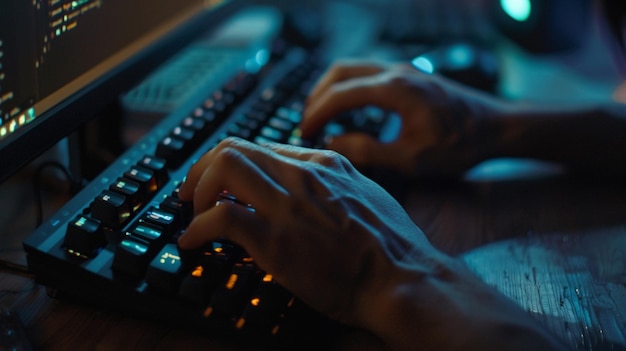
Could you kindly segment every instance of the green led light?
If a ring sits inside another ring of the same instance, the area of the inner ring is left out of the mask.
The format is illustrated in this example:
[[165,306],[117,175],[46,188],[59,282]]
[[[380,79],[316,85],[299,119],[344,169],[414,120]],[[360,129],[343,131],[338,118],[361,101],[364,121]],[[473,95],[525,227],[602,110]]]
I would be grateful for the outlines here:
[[500,0],[501,6],[505,13],[515,20],[521,22],[527,21],[531,14],[532,9],[532,5],[530,0]]
[[30,121],[34,120],[36,117],[35,109],[33,108],[29,108],[27,112],[27,120]]

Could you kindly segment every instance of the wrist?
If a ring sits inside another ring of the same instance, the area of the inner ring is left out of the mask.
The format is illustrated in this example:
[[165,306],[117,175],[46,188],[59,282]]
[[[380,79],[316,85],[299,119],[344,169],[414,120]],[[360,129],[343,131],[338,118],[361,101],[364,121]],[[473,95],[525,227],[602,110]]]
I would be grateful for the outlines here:
[[370,310],[367,328],[394,350],[414,349],[418,345],[425,349],[449,350],[468,349],[494,350],[509,349],[559,349],[558,343],[532,320],[523,310],[476,278],[460,261],[442,255],[434,261],[429,262],[427,266],[398,268],[388,280],[388,284],[374,301]]
[[[412,349],[416,345],[422,345],[426,349],[441,349],[442,345],[446,345],[447,336],[442,334],[443,330],[458,330],[457,325],[458,319],[445,320],[447,302],[444,294],[437,290],[438,282],[444,282],[450,280],[457,280],[457,262],[436,251],[435,255],[429,254],[430,260],[407,265],[400,263],[391,264],[395,267],[386,272],[384,280],[380,280],[376,289],[371,289],[367,295],[367,299],[358,303],[361,307],[357,315],[361,322],[359,326],[371,332],[383,341],[386,345],[395,350]],[[453,345],[449,349],[455,349]]]
[[471,166],[486,160],[503,156],[509,140],[506,134],[510,128],[510,120],[503,116],[507,116],[510,109],[508,103],[486,97],[481,95],[474,100],[462,109],[469,116],[466,128],[471,139],[468,145],[468,151],[470,152]]

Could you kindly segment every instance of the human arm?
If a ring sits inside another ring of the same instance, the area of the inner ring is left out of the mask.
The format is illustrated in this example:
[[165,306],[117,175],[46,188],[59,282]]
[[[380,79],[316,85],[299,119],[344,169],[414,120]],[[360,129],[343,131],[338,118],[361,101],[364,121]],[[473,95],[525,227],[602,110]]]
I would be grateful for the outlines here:
[[626,174],[626,163],[621,161],[626,150],[626,107],[616,103],[585,105],[573,102],[567,106],[551,106],[507,101],[438,76],[425,74],[403,64],[344,61],[336,64],[321,78],[309,97],[301,126],[303,136],[309,137],[321,129],[323,125],[340,112],[368,105],[375,105],[399,113],[403,124],[399,137],[391,143],[382,143],[364,134],[352,133],[335,137],[327,147],[345,155],[358,167],[380,166],[394,169],[410,176],[458,176],[482,161],[499,157],[533,158],[558,163],[575,172],[618,175]]
[[[284,286],[315,309],[346,324],[364,329],[382,340],[389,348],[397,350],[423,349],[559,349],[559,343],[531,319],[528,314],[476,278],[462,263],[436,250],[397,202],[379,186],[361,174],[343,157],[333,152],[274,145],[263,147],[237,139],[227,139],[203,157],[193,166],[180,190],[181,199],[194,202],[195,218],[179,241],[181,249],[191,249],[213,240],[228,239],[243,246],[262,269],[270,273]],[[242,202],[252,204],[254,213],[245,206],[227,202],[215,207],[216,195],[227,189]]]

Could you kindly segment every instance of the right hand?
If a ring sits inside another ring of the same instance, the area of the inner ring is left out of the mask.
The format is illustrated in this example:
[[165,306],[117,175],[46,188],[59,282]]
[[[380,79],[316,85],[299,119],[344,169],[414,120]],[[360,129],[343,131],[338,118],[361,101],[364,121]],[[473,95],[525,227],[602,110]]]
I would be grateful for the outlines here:
[[[343,322],[362,326],[378,294],[407,266],[420,266],[424,262],[430,264],[445,257],[431,246],[422,232],[398,203],[378,185],[355,170],[346,158],[332,151],[307,149],[275,144],[264,147],[239,139],[228,138],[201,158],[190,170],[185,182],[181,186],[179,196],[183,201],[193,201],[195,217],[178,243],[182,249],[195,249],[210,241],[226,239],[243,246],[261,268],[272,274],[276,280],[314,308]],[[239,200],[254,207],[254,213],[242,205],[225,203],[215,207],[216,195],[226,189],[232,190]]]
[[[195,217],[178,242],[180,249],[195,249],[210,241],[226,239],[241,245],[253,257],[260,268],[273,275],[277,281],[315,309],[346,324],[361,328],[377,338],[387,349],[398,350],[430,349],[439,350],[473,349],[488,350],[546,350],[553,346],[551,339],[524,311],[478,279],[459,261],[445,255],[434,248],[400,205],[378,185],[358,172],[344,157],[332,151],[307,149],[275,144],[264,147],[230,137],[205,155],[191,168],[179,194],[182,201],[193,201]],[[243,204],[252,204],[255,211],[239,204],[227,202],[216,204],[216,195],[225,189],[236,191],[237,197]]]

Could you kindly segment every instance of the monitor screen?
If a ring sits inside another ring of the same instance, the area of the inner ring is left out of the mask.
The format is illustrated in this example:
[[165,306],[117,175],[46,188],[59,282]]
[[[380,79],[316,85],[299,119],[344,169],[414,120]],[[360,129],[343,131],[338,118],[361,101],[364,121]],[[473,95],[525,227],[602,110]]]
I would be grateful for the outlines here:
[[0,183],[13,174],[44,151],[74,131],[96,113],[98,109],[108,105],[181,47],[192,40],[203,29],[224,17],[221,12],[230,10],[236,1],[209,0],[1,0],[0,8]]

